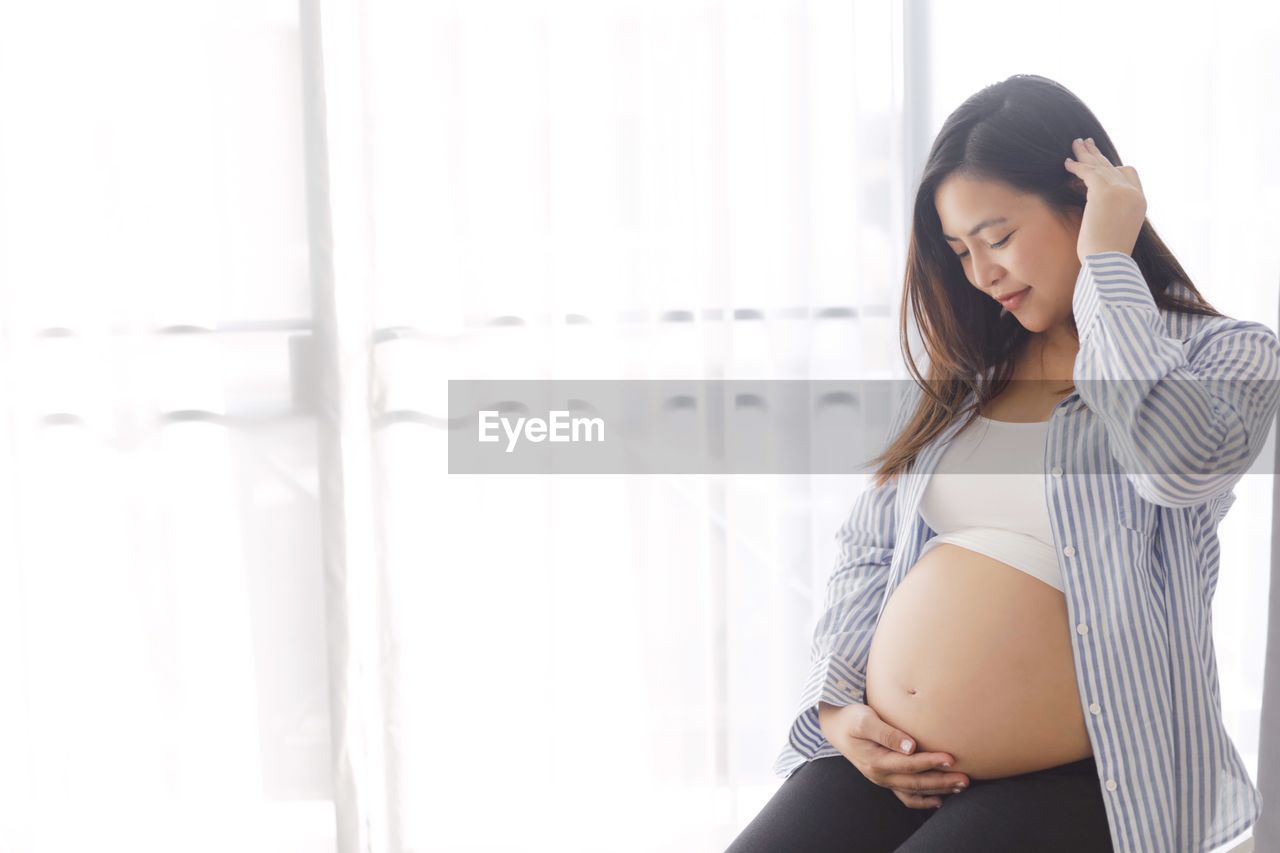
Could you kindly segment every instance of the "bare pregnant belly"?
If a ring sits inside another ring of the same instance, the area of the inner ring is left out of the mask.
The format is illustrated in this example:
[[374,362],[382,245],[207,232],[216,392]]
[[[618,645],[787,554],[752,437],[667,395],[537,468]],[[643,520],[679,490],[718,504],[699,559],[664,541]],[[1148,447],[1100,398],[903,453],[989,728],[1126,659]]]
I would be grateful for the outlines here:
[[917,751],[944,751],[956,757],[954,770],[978,779],[1002,778],[1080,760],[1092,754],[1076,682],[1065,598],[1059,590],[998,560],[950,543],[941,543],[914,564],[887,602],[873,638],[867,663],[866,702],[885,721],[916,738]]

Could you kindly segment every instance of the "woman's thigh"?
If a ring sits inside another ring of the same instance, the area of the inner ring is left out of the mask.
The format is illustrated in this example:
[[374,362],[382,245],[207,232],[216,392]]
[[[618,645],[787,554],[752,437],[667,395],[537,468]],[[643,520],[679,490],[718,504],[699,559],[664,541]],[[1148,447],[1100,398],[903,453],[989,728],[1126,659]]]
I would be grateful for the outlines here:
[[972,780],[968,791],[945,797],[943,805],[932,813],[930,819],[899,846],[894,853],[1022,853],[1031,849],[1041,853],[1109,853],[1113,850],[1103,797],[1093,757],[1037,772],[992,780]]
[[892,853],[927,821],[944,809],[916,809],[906,806],[888,789],[871,782],[842,755],[811,760],[797,768],[727,849],[724,853]]

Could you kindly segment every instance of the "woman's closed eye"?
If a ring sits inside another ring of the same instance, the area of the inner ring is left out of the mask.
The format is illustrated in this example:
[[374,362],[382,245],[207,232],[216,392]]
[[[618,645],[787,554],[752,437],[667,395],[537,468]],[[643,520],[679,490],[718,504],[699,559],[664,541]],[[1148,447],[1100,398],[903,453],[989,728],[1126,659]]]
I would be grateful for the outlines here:
[[[1015,232],[1009,232],[1011,233],[997,243],[989,245],[990,248],[995,249],[1002,248],[1007,245],[1009,241]],[[969,252],[966,251],[956,255],[956,257],[962,259],[968,256]]]

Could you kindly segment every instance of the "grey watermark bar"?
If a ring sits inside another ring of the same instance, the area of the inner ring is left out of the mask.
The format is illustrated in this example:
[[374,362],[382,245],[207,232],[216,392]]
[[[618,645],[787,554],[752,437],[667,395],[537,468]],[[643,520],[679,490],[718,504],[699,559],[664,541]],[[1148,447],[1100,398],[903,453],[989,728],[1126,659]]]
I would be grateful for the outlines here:
[[[910,379],[801,380],[452,380],[448,382],[448,458],[450,474],[691,474],[842,475],[875,473],[874,458],[888,447],[890,424],[900,417],[905,425],[925,391]],[[1268,436],[1259,452],[1255,432],[1277,390],[1275,380],[1136,380],[1012,381],[1001,399],[1029,400],[1020,406],[993,406],[991,417],[979,419],[953,435],[947,469],[962,473],[1044,475],[1049,441],[1057,442],[1053,462],[1066,474],[1148,474],[1203,478],[1247,466],[1245,473],[1275,473],[1274,417],[1261,423]],[[963,421],[969,418],[965,387],[944,383],[929,384]],[[1037,413],[1049,421],[1021,421],[1000,412]],[[982,437],[989,439],[981,452],[970,452]]]

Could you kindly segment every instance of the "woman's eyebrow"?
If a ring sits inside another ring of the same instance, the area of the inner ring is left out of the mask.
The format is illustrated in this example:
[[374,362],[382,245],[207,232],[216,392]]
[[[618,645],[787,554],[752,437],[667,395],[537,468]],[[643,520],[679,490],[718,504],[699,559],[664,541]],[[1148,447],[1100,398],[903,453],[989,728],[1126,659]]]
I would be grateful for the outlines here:
[[[973,237],[980,231],[989,226],[1006,222],[1006,217],[988,218],[979,223],[970,230],[967,236]],[[949,236],[944,233],[942,236],[949,242],[957,242],[959,238]]]

